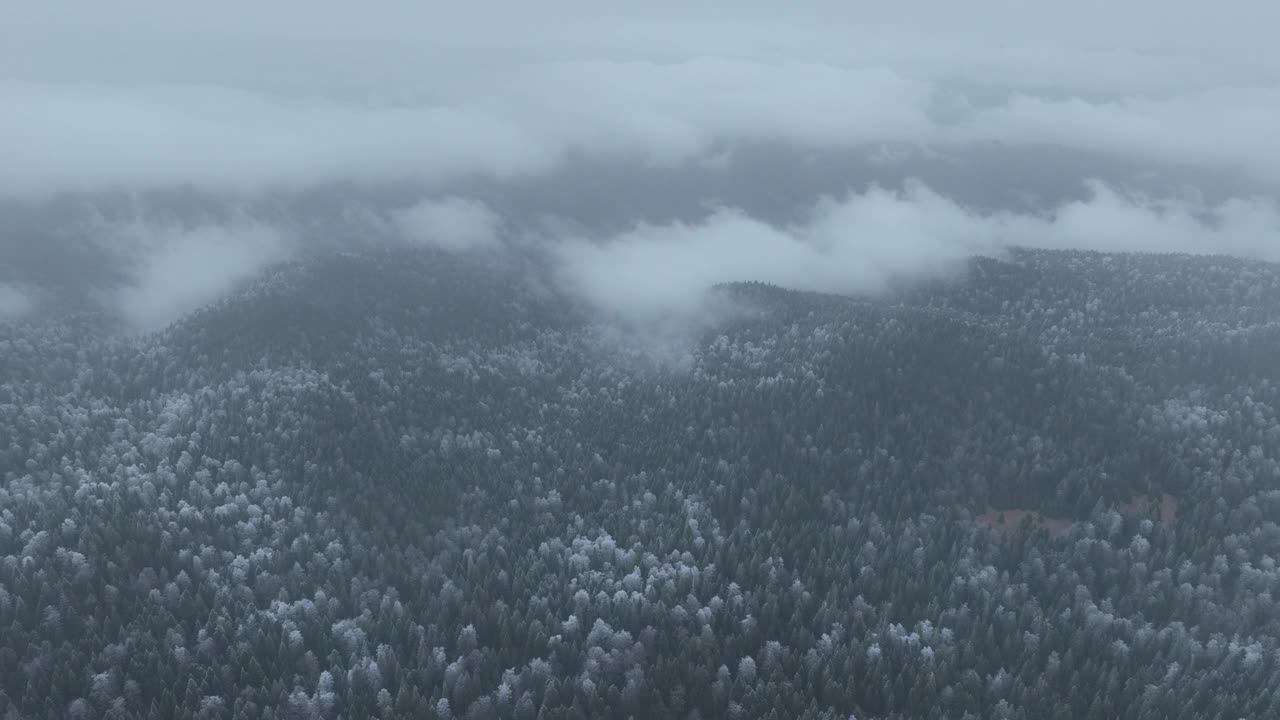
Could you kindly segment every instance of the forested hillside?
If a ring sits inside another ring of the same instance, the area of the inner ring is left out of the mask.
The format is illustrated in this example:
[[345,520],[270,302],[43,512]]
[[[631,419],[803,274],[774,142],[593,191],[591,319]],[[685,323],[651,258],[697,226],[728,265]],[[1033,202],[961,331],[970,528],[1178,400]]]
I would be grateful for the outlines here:
[[0,712],[14,718],[1028,718],[1280,718],[1280,267],[1228,258],[1017,251],[1002,259],[975,259],[963,275],[873,299],[802,293],[751,283],[716,287],[717,306],[735,308],[669,349],[616,329],[514,260],[402,249],[322,257],[280,267],[245,291],[148,336],[120,338],[90,316],[0,327]]

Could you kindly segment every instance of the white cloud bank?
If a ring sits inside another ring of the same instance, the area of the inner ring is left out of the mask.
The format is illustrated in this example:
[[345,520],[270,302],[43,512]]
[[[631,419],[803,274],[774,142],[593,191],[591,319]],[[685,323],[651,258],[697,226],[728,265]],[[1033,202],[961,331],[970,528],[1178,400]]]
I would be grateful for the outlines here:
[[237,0],[198,6],[139,0],[90,7],[53,0],[11,8],[0,28],[0,105],[13,110],[0,116],[0,196],[45,197],[54,193],[192,186],[223,193],[306,188],[338,182],[391,183],[409,179],[437,183],[482,175],[503,179],[547,172],[572,152],[625,154],[664,164],[702,159],[724,140],[776,140],[816,148],[908,143],[944,146],[989,141],[1017,144],[1048,143],[1163,162],[1234,168],[1280,187],[1280,157],[1272,129],[1280,125],[1280,59],[1268,33],[1280,24],[1280,4],[1243,0],[1225,12],[1206,3],[1083,0],[1060,6],[986,0],[963,4],[745,1],[726,8],[660,0],[628,8],[572,0],[532,5],[511,0],[445,4],[392,0],[375,12],[330,0],[259,3]]
[[137,269],[133,283],[114,292],[111,302],[134,329],[141,331],[159,330],[184,314],[215,301],[239,284],[255,276],[268,265],[286,258],[291,247],[288,238],[277,228],[246,221],[227,225],[205,225],[185,229],[164,224],[136,223],[113,228],[109,231],[116,236],[108,242],[135,248]]
[[29,295],[14,285],[0,282],[0,322],[7,322],[19,319],[25,316],[34,308],[35,304]]
[[[698,223],[645,225],[601,245],[574,241],[558,246],[568,281],[586,295],[646,314],[684,306],[710,282],[756,278],[811,289],[873,291],[898,277],[931,272],[965,255],[1008,245],[1229,253],[1276,259],[1275,199],[1280,196],[1280,52],[1273,41],[1280,3],[1242,0],[1227,10],[1209,3],[1083,0],[1054,4],[983,0],[960,3],[742,0],[729,7],[672,0],[617,4],[572,0],[445,3],[387,0],[376,11],[338,0],[231,1],[195,4],[134,0],[104,4],[51,0],[7,7],[0,32],[0,201],[36,204],[78,195],[147,198],[150,191],[194,190],[249,208],[295,192],[386,191],[398,198],[445,196],[393,214],[389,225],[406,239],[456,250],[489,246],[519,229],[512,213],[501,220],[466,191],[488,182],[491,206],[502,209],[501,188],[546,178],[584,156],[638,168],[735,168],[727,159],[738,144],[763,143],[810,155],[853,150],[886,159],[905,146],[943,155],[996,143],[1034,158],[1032,147],[1078,151],[1080,177],[1109,162],[1160,174],[1246,177],[1249,189],[1211,209],[1180,200],[1134,199],[1097,185],[1088,201],[1060,205],[1051,217],[980,215],[920,186],[817,202],[806,223],[780,229],[751,218],[756,209],[723,210]],[[112,300],[139,327],[155,327],[219,294],[290,251],[280,227],[305,225],[304,220],[271,215],[271,221],[141,230],[169,238],[149,244],[132,284]],[[626,208],[628,198],[605,198],[605,206]],[[563,176],[555,192],[574,192]]]
[[812,149],[840,149],[905,143],[946,149],[991,141],[1019,146],[1050,144],[1162,165],[1174,164],[1238,171],[1280,188],[1280,149],[1274,141],[1274,128],[1280,126],[1280,87],[1198,89],[1163,97],[1087,98],[1017,91],[980,103],[938,79],[920,79],[893,68],[854,68],[811,62],[780,63],[704,58],[677,63],[582,61],[460,72],[402,100],[308,98],[218,87],[182,85],[112,87],[0,81],[0,103],[16,110],[0,118],[0,153],[7,166],[0,178],[0,197],[43,198],[57,193],[163,189],[178,186],[238,194],[313,188],[340,182],[382,184],[412,181],[438,185],[482,175],[500,180],[551,172],[572,152],[629,157],[669,165],[710,158],[724,142],[775,141]]
[[404,239],[413,244],[432,246],[453,252],[459,252],[496,246],[501,222],[499,217],[482,203],[455,197],[447,197],[439,200],[425,200],[411,207],[394,212],[393,219]]
[[1215,207],[1200,207],[1184,202],[1130,199],[1103,185],[1094,182],[1091,199],[1061,205],[1052,215],[977,214],[917,183],[898,193],[880,189],[817,203],[806,223],[795,227],[775,228],[736,210],[721,210],[699,224],[645,225],[603,242],[577,239],[559,244],[557,251],[566,285],[603,309],[637,321],[658,320],[700,312],[710,288],[717,283],[752,280],[812,291],[865,294],[881,293],[895,282],[944,273],[974,254],[998,254],[1011,246],[1230,254],[1280,262],[1280,207],[1268,200],[1233,200]]

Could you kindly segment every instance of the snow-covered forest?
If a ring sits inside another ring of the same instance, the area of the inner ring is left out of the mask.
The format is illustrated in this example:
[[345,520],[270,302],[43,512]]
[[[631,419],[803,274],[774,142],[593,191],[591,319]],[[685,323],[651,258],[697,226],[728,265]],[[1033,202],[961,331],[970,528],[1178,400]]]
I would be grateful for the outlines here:
[[506,260],[417,249],[383,249],[289,262],[243,291],[153,334],[121,337],[92,314],[0,325],[0,713],[13,718],[1027,718],[1280,718],[1280,266],[1216,257],[1016,251],[1001,259],[974,259],[964,274],[872,300],[792,291],[756,283],[716,287],[723,314],[677,337],[652,338],[615,328]]

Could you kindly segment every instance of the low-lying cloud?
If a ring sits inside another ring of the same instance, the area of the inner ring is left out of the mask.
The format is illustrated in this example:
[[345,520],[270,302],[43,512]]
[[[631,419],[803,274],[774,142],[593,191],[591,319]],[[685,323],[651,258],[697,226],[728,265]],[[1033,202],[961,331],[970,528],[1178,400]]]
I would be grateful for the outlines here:
[[69,192],[149,191],[181,186],[242,195],[281,190],[300,191],[343,182],[374,186],[410,182],[443,186],[479,176],[503,180],[551,173],[575,153],[626,158],[666,165],[713,162],[736,143],[779,142],[804,150],[917,145],[944,151],[984,143],[1030,147],[1053,145],[1154,163],[1240,171],[1273,189],[1280,188],[1280,152],[1273,141],[1273,128],[1280,125],[1280,88],[1218,88],[1157,97],[1109,98],[1016,91],[991,98],[967,86],[913,76],[894,68],[854,68],[808,62],[782,63],[703,58],[667,64],[589,60],[469,71],[434,80],[405,99],[310,98],[198,85],[112,87],[0,81],[0,103],[19,110],[0,119],[0,151],[8,171],[0,175],[0,196],[38,199]]
[[1233,199],[1216,207],[1185,201],[1132,198],[1100,183],[1092,183],[1090,199],[1067,203],[1046,214],[978,213],[915,182],[900,192],[881,189],[818,202],[805,223],[777,228],[736,209],[722,209],[697,224],[644,225],[606,240],[575,239],[557,245],[565,285],[604,310],[633,321],[648,321],[701,313],[711,286],[732,281],[762,281],[796,289],[851,294],[879,294],[900,283],[947,273],[975,254],[998,254],[1013,246],[1053,249],[1096,249],[1127,252],[1174,252],[1239,255],[1280,262],[1280,211],[1274,201]]
[[[1016,245],[1107,250],[1217,252],[1276,260],[1276,203],[1280,196],[1280,53],[1270,50],[1280,4],[1246,0],[1227,13],[1209,4],[1087,0],[1057,5],[978,0],[957,5],[744,0],[732,10],[668,0],[626,6],[567,0],[547,6],[499,0],[444,4],[389,0],[375,13],[335,0],[177,4],[151,0],[62,8],[55,0],[12,7],[0,25],[0,105],[13,110],[0,115],[0,262],[14,258],[50,277],[50,266],[83,267],[56,253],[12,252],[16,244],[77,235],[78,229],[5,224],[9,216],[65,224],[64,207],[119,203],[145,222],[120,222],[90,242],[125,260],[128,284],[96,293],[139,328],[154,328],[221,294],[302,246],[399,240],[454,251],[488,248],[532,236],[560,260],[564,282],[604,306],[648,316],[681,311],[713,282],[753,279],[816,290],[877,292],[903,278],[940,273],[968,254]],[[54,297],[29,278],[9,278],[8,316],[30,312],[28,297]],[[831,157],[864,158],[853,169]]]
[[114,291],[108,301],[138,331],[158,330],[185,314],[215,301],[240,284],[254,277],[264,268],[289,256],[291,242],[282,231],[273,227],[246,221],[225,225],[207,225],[185,228],[162,224],[137,223],[112,229],[115,243],[135,249],[135,275],[131,283]]
[[1280,263],[1280,207],[1275,200],[1257,197],[1230,199],[1212,206],[1192,199],[1128,197],[1105,185],[1091,182],[1092,198],[1064,204],[1050,218],[1018,218],[1008,223],[1000,237],[1003,244],[1056,249],[1079,249],[1118,252],[1165,252],[1232,255]]
[[392,216],[404,239],[411,244],[430,246],[453,252],[458,252],[492,247],[496,245],[501,222],[499,217],[481,202],[456,197],[448,197],[438,200],[425,200],[415,205],[395,212]]
[[27,293],[12,285],[0,282],[0,323],[19,319],[27,315],[34,307],[34,302]]
[[699,305],[714,284],[737,281],[763,281],[794,288],[832,292],[881,291],[894,276],[923,270],[922,265],[937,270],[990,246],[979,221],[963,209],[921,186],[914,186],[904,193],[876,190],[839,201],[824,200],[816,206],[806,224],[794,227],[774,227],[736,209],[722,209],[697,224],[643,225],[630,232],[601,242],[583,238],[562,243],[557,251],[566,284],[600,306],[630,317],[657,317],[681,314]]

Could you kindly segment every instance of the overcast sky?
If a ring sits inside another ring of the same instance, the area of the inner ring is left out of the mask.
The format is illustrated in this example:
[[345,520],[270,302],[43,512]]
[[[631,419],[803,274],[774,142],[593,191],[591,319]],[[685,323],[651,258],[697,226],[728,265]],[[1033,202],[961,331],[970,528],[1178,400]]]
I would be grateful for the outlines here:
[[10,3],[0,20],[0,319],[36,309],[70,256],[115,258],[119,273],[95,279],[94,297],[149,328],[208,301],[264,266],[321,244],[384,238],[466,252],[534,241],[561,259],[566,284],[618,310],[648,312],[720,280],[755,279],[836,292],[874,292],[894,278],[938,271],[939,261],[1014,245],[1144,251],[1223,252],[1280,261],[1280,54],[1272,42],[1280,8],[1273,2],[1011,2],[642,2],[450,2],[227,1],[200,5],[142,0],[91,2]]

